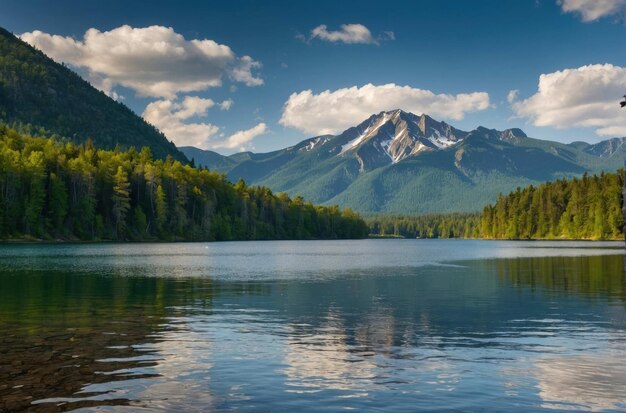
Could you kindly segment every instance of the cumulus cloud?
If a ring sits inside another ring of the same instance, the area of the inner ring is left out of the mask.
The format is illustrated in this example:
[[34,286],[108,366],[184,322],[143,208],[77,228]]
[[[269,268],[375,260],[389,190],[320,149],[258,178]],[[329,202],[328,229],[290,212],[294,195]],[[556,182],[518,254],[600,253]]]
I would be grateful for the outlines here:
[[221,85],[223,76],[227,75],[235,81],[242,82],[249,86],[257,86],[263,84],[263,80],[251,72],[261,67],[260,63],[255,61],[249,56],[237,57],[229,47],[208,39],[186,39],[169,27],[155,26],[135,28],[125,25],[109,31],[102,32],[94,28],[87,30],[82,40],[36,31],[24,33],[19,38],[41,50],[56,61],[64,62],[76,67],[87,69],[91,81],[106,93],[113,94],[113,89],[117,84],[132,89],[141,96],[164,97],[172,100],[178,93],[204,90]]
[[[314,28],[311,32],[309,40],[317,39],[334,43],[357,44],[379,44],[379,41],[395,40],[395,34],[391,31],[385,31],[377,38],[375,38],[367,27],[361,24],[344,24],[340,26],[340,30],[333,31],[328,29],[326,25],[322,24]],[[305,36],[299,34],[295,37],[303,41],[307,40]]]
[[340,25],[341,29],[336,31],[329,31],[326,25],[323,24],[318,26],[311,31],[311,39],[319,38],[321,40],[332,42],[340,42],[350,44],[358,43],[367,44],[377,43],[370,31],[366,26],[359,24],[346,24]]
[[222,110],[226,110],[226,111],[230,109],[234,103],[235,102],[231,99],[226,99],[219,104],[220,109]]
[[418,114],[426,113],[432,116],[456,120],[462,119],[467,112],[486,110],[490,105],[489,95],[485,92],[478,92],[463,94],[436,94],[431,91],[411,87],[392,84],[379,85],[367,84],[361,87],[354,86],[333,91],[327,90],[315,95],[311,90],[307,90],[292,94],[284,105],[282,117],[279,122],[284,126],[296,128],[311,134],[335,134],[359,123],[375,113],[399,108]]
[[594,21],[603,17],[623,13],[626,9],[626,0],[557,0],[557,2],[561,7],[564,12],[567,12],[579,14],[582,20],[586,22]]
[[212,100],[189,96],[184,98],[181,102],[165,99],[152,102],[147,106],[142,115],[145,120],[155,126],[178,146],[193,146],[206,149],[210,146],[210,139],[219,132],[219,127],[209,123],[197,122],[184,122],[193,117],[203,117],[207,115],[207,110],[215,104]]
[[265,123],[260,123],[250,129],[238,131],[221,142],[217,142],[212,145],[213,148],[236,149],[244,150],[248,149],[251,142],[256,137],[267,133],[268,131],[267,127]]
[[225,100],[217,105],[213,100],[192,96],[188,96],[181,100],[162,99],[152,102],[147,106],[142,115],[145,120],[155,126],[178,146],[193,146],[204,149],[239,149],[243,150],[249,147],[250,142],[257,136],[267,133],[268,129],[265,123],[260,123],[251,129],[239,131],[226,138],[223,133],[219,133],[220,128],[210,123],[198,121],[198,118],[206,117],[209,109],[216,106],[223,110],[232,105],[232,100]]
[[194,96],[186,96],[183,100],[181,104],[175,105],[178,110],[175,115],[180,119],[187,119],[194,116],[206,116],[207,110],[215,105],[214,101],[210,99],[207,99]]
[[248,86],[261,86],[264,82],[262,78],[254,76],[251,72],[255,69],[260,69],[262,65],[260,62],[255,61],[249,56],[244,56],[238,60],[238,64],[232,69],[231,74],[231,78],[236,81],[244,83]]
[[519,90],[510,90],[507,95],[507,102],[510,104],[514,103],[518,98],[519,96]]
[[626,115],[618,103],[619,98],[626,90],[626,68],[607,64],[595,64],[540,75],[537,93],[524,100],[512,100],[512,111],[518,116],[528,118],[533,125],[542,127],[547,126],[558,128],[588,127],[595,128],[596,133],[603,136],[626,135]]

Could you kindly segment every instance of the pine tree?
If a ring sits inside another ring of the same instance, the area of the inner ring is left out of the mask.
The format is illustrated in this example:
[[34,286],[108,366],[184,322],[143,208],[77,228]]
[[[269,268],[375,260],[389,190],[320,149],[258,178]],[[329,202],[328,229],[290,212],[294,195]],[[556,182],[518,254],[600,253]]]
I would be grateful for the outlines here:
[[49,189],[48,193],[49,205],[48,209],[49,211],[49,222],[48,227],[51,232],[56,232],[63,233],[64,228],[63,224],[68,211],[68,200],[67,191],[63,180],[54,173],[50,173],[49,180]]
[[113,202],[112,212],[116,231],[116,238],[119,239],[124,238],[126,227],[126,219],[130,206],[130,186],[127,175],[123,168],[119,166],[114,177],[114,183],[112,200]]
[[156,197],[155,201],[156,205],[156,221],[157,227],[159,234],[163,235],[165,231],[168,216],[167,211],[167,205],[166,200],[165,193],[162,186],[158,184],[156,191]]

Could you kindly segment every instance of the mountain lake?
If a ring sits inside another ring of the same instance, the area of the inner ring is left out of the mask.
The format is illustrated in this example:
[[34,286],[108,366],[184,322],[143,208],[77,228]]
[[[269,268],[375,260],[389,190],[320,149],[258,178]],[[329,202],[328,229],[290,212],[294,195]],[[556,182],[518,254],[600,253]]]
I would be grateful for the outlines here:
[[623,242],[428,240],[396,240],[101,244],[17,244],[0,246],[0,411],[208,411],[229,412],[446,411],[502,412],[509,411],[626,411],[626,286]]

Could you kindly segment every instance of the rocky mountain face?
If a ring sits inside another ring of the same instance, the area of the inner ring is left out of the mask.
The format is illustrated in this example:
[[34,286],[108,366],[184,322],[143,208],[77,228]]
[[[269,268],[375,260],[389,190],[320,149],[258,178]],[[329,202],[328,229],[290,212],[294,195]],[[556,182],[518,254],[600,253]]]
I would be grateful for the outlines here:
[[443,122],[439,122],[426,115],[419,116],[399,110],[388,112],[382,112],[373,116],[355,128],[350,129],[332,141],[337,145],[333,149],[332,153],[342,156],[353,156],[359,163],[361,172],[369,171],[385,165],[399,162],[408,157],[424,151],[444,149],[461,142],[469,133],[461,131]]
[[245,179],[247,183],[267,185],[275,191],[284,191],[293,196],[301,195],[314,202],[336,204],[363,212],[410,213],[477,211],[497,198],[498,194],[509,192],[517,187],[540,183],[562,177],[578,176],[585,172],[612,171],[622,166],[626,155],[625,138],[612,139],[592,145],[582,142],[567,144],[530,138],[522,130],[515,128],[502,131],[480,127],[468,132],[436,120],[424,114],[419,116],[399,109],[373,115],[360,124],[339,134],[314,137],[282,150],[261,154],[246,152],[226,157],[210,151],[202,151],[195,148],[180,148],[190,158],[194,158],[196,163],[226,173],[231,180]]

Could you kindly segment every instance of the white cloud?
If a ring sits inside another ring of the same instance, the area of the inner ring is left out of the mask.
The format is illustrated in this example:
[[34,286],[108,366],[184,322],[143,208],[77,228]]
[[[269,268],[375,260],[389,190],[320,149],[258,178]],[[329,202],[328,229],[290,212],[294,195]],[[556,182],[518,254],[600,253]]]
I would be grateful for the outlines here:
[[262,84],[263,80],[251,72],[261,65],[248,56],[238,58],[229,47],[207,39],[196,39],[188,40],[169,27],[155,26],[136,28],[125,25],[108,31],[102,32],[96,29],[88,29],[82,40],[36,31],[21,34],[21,39],[41,50],[55,60],[88,70],[90,79],[95,86],[112,95],[114,86],[119,85],[132,89],[143,96],[174,98],[177,93],[199,91],[222,85],[222,78],[226,73],[234,80],[253,87]]
[[361,87],[354,86],[333,91],[327,90],[316,95],[310,90],[292,94],[285,104],[280,122],[284,126],[296,128],[311,134],[319,134],[338,133],[363,121],[373,114],[382,111],[392,110],[398,108],[418,114],[426,113],[432,116],[456,120],[462,119],[467,112],[486,110],[490,105],[489,95],[485,92],[478,92],[454,95],[448,94],[436,94],[428,90],[390,84],[380,85],[367,84]]
[[218,148],[233,149],[237,148],[241,150],[245,150],[249,148],[250,142],[256,137],[267,133],[268,131],[267,127],[265,123],[259,123],[254,127],[250,129],[238,131],[223,141],[212,144],[212,148]]
[[510,104],[514,103],[518,98],[519,94],[519,90],[510,90],[507,95],[507,102]]
[[210,99],[207,99],[194,96],[186,96],[180,105],[178,105],[176,115],[180,119],[187,119],[194,116],[206,116],[207,110],[215,105],[214,101]]
[[[251,129],[239,131],[226,138],[219,127],[210,123],[194,121],[189,121],[194,117],[206,117],[208,109],[217,106],[213,100],[192,96],[188,96],[181,100],[162,99],[152,102],[147,106],[142,115],[146,121],[155,126],[178,146],[193,146],[204,149],[239,149],[243,150],[249,147],[250,142],[257,136],[267,133],[268,129],[265,123],[260,123]],[[217,105],[224,111],[226,106],[232,105],[232,100],[228,99]]]
[[547,126],[558,128],[593,127],[598,135],[609,136],[619,135],[626,136],[626,113],[618,103],[620,96],[626,93],[626,68],[607,64],[595,64],[540,75],[537,93],[524,100],[518,101],[512,101],[512,108],[515,114],[529,119],[533,125],[542,127]]
[[219,104],[220,109],[222,110],[226,110],[226,111],[230,109],[234,103],[235,102],[231,99],[226,99]]
[[231,74],[231,78],[236,81],[244,83],[248,86],[259,86],[264,83],[263,79],[259,77],[255,77],[251,72],[255,69],[261,69],[261,63],[253,60],[250,56],[244,56],[239,59],[237,64],[232,70]]
[[603,17],[622,13],[626,8],[626,0],[557,0],[557,2],[561,7],[564,12],[576,13],[580,15],[582,20],[586,22],[594,21]]
[[208,148],[210,144],[210,139],[219,132],[219,127],[209,123],[187,123],[183,121],[195,116],[200,117],[206,116],[207,110],[215,104],[212,100],[195,97],[187,97],[181,102],[165,99],[156,101],[148,104],[142,115],[145,120],[159,129],[171,140],[178,146],[193,146],[201,148]]
[[340,42],[348,44],[377,44],[376,40],[372,35],[369,29],[365,26],[361,24],[346,24],[340,25],[341,29],[337,31],[329,31],[326,25],[322,24],[314,28],[311,32],[310,40],[317,38],[321,40],[332,42]]

